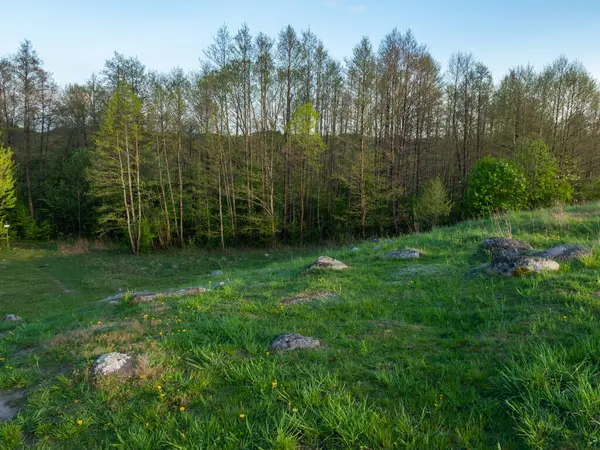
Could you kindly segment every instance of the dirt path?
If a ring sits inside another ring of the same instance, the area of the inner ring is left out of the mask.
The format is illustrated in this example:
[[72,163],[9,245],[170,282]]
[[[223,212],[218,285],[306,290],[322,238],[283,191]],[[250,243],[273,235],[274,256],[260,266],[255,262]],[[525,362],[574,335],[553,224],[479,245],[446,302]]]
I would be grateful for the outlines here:
[[70,295],[74,295],[75,291],[69,289],[59,280],[55,278],[51,275],[45,272],[31,263],[30,264],[35,270],[44,275],[55,283],[65,294]]

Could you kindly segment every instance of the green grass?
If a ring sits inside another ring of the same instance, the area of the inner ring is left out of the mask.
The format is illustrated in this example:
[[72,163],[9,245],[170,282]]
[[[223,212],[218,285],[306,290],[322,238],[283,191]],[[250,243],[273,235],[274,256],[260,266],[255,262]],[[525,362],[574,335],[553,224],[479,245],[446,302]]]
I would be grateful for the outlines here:
[[[541,249],[564,243],[580,243],[593,247],[594,257],[564,265],[556,273],[507,279],[479,276],[471,270],[490,258],[478,248],[482,239],[499,233],[494,221],[473,221],[427,233],[359,244],[359,252],[342,249],[268,251],[184,252],[133,257],[108,251],[66,256],[49,249],[0,250],[0,316],[12,312],[24,317],[24,324],[0,324],[0,390],[26,389],[26,400],[16,419],[0,425],[0,448],[73,449],[83,448],[168,449],[434,448],[566,449],[600,447],[600,295],[600,204],[511,215],[512,234]],[[213,284],[223,279],[227,286],[197,296],[110,308],[96,301],[119,290],[155,290]],[[92,380],[88,371],[95,357],[110,350],[135,354],[139,361],[137,376],[124,381],[116,379]],[[321,339],[323,348],[279,354],[268,351],[273,338],[290,331]],[[307,267],[320,253],[339,258],[352,268],[343,272],[308,272]],[[339,294],[326,300],[281,307],[279,299],[314,290],[332,290]],[[428,255],[417,261],[386,260],[381,257],[386,251],[406,247],[420,249]],[[207,276],[214,269],[224,270],[221,279]]]

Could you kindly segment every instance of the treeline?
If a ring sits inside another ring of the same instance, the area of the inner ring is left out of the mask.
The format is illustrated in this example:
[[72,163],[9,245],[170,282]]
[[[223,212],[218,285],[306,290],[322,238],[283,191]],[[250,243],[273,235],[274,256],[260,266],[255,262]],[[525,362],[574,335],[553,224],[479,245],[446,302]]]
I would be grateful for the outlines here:
[[17,207],[10,212],[11,229],[23,238],[106,235],[126,241],[134,251],[175,246],[291,243],[398,233],[420,225],[415,209],[429,179],[428,196],[444,190],[451,198],[440,200],[444,210],[453,202],[456,215],[464,214],[466,183],[470,169],[486,155],[512,159],[533,140],[544,141],[557,168],[556,177],[573,185],[576,199],[598,196],[600,123],[600,92],[596,82],[581,64],[561,57],[538,73],[530,67],[515,67],[495,86],[489,69],[471,54],[456,53],[444,68],[410,32],[391,31],[377,46],[364,37],[344,62],[333,59],[315,33],[285,27],[277,36],[253,35],[246,25],[232,34],[223,26],[203,53],[199,71],[188,74],[177,68],[168,73],[149,72],[139,60],[116,53],[87,83],[57,86],[28,40],[15,53],[0,60],[0,128],[4,145],[13,148],[17,165]]

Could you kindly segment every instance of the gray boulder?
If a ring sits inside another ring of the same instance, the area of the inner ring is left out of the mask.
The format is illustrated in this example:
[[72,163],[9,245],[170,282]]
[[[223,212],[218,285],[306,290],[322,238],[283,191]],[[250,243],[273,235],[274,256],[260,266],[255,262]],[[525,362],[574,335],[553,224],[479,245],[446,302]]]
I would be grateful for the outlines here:
[[342,270],[348,269],[350,267],[340,261],[335,259],[328,256],[320,256],[310,267],[311,270],[318,269]]
[[562,245],[534,254],[541,257],[548,258],[558,261],[568,261],[580,259],[586,257],[591,256],[592,254],[591,250],[583,246],[579,245]]
[[5,322],[18,322],[22,321],[22,318],[15,314],[9,314],[5,316],[2,321]]
[[385,255],[385,258],[390,259],[417,259],[421,257],[422,253],[417,250],[411,249],[403,249],[401,250],[396,250],[389,252]]
[[215,270],[210,273],[211,278],[212,277],[214,277],[223,276],[224,274],[222,270]]
[[133,374],[134,366],[134,358],[130,355],[114,352],[110,353],[104,354],[97,358],[94,363],[91,370],[92,375],[99,377],[100,376],[113,375],[130,376]]
[[515,256],[511,257],[504,256],[494,258],[490,266],[490,273],[506,277],[525,275],[531,273],[540,273],[548,271],[554,271],[559,270],[560,266],[558,263],[550,259],[537,256]]
[[271,349],[278,351],[291,351],[299,349],[310,349],[319,347],[321,345],[319,340],[301,335],[296,333],[289,334],[284,334],[277,337],[271,345]]
[[501,237],[492,237],[484,240],[483,245],[484,248],[493,252],[500,250],[518,253],[519,252],[531,250],[532,246],[522,241],[514,239]]

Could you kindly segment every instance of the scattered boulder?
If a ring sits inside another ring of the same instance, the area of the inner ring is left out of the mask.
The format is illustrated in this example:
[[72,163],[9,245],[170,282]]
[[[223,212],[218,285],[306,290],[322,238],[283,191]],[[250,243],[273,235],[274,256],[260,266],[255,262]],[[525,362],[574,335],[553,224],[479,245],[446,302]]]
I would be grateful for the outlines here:
[[519,252],[531,250],[532,246],[522,241],[510,238],[498,237],[492,237],[484,240],[483,245],[484,248],[493,252],[499,250],[501,250],[518,253]]
[[333,291],[321,290],[323,291],[316,291],[304,292],[292,297],[281,299],[280,302],[282,304],[287,305],[311,302],[317,300],[322,300],[334,297],[338,295]]
[[411,249],[403,249],[401,250],[395,250],[390,252],[385,255],[385,258],[390,259],[417,259],[421,257],[422,253],[417,250]]
[[320,256],[310,267],[311,270],[316,269],[346,270],[350,267],[338,260],[332,258],[328,256]]
[[541,252],[535,253],[535,256],[538,256],[551,259],[558,261],[568,261],[575,260],[587,257],[592,255],[591,250],[583,246],[579,245],[561,245]]
[[519,256],[511,257],[502,256],[493,259],[490,268],[490,273],[506,277],[525,275],[531,273],[540,273],[548,271],[554,271],[559,270],[560,266],[558,263],[550,259],[537,256]]
[[5,322],[18,322],[22,321],[22,318],[15,314],[9,314],[5,316],[2,321]]
[[291,351],[299,349],[310,349],[319,347],[321,344],[319,340],[301,335],[296,333],[292,333],[290,334],[284,334],[279,336],[275,339],[271,345],[271,349],[278,351]]
[[223,276],[224,274],[222,270],[215,270],[210,273],[211,278],[212,277],[214,277]]
[[109,375],[131,376],[133,374],[134,364],[134,359],[132,356],[121,353],[113,352],[111,353],[103,354],[95,360],[91,370],[92,375],[97,377]]

